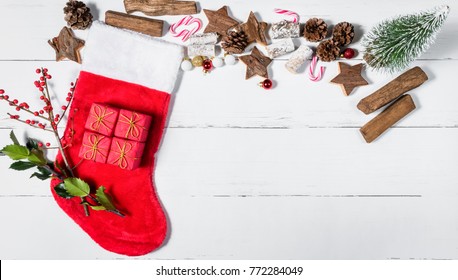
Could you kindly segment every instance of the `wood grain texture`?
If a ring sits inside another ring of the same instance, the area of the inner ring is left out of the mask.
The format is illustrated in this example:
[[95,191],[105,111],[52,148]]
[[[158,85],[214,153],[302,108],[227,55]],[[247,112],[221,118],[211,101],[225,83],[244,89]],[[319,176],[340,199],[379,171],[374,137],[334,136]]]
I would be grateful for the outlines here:
[[105,14],[105,22],[109,25],[130,30],[149,35],[155,37],[162,37],[162,34],[164,22],[160,20],[136,16],[113,11],[107,11]]
[[343,92],[347,96],[349,96],[353,90],[357,87],[361,86],[368,85],[368,83],[362,76],[363,64],[361,63],[354,65],[349,65],[338,61],[339,69],[339,74],[331,80],[331,83],[340,84]]
[[428,80],[428,76],[421,68],[417,66],[405,72],[372,94],[368,96],[363,99],[358,103],[357,108],[367,115],[381,108],[399,97],[403,94],[409,91],[418,87]]
[[410,95],[406,94],[398,99],[394,103],[389,106],[381,113],[362,127],[360,131],[367,143],[371,143],[372,142],[388,129],[415,109],[416,107]]
[[[374,116],[363,114],[354,107],[362,99],[398,76],[366,71],[364,77],[371,83],[347,97],[342,96],[340,88],[328,82],[338,74],[337,63],[327,63],[323,81],[316,83],[309,81],[304,66],[294,76],[284,68],[288,55],[274,60],[268,69],[276,85],[269,93],[256,86],[257,79],[244,80],[246,66],[242,63],[217,69],[207,76],[196,70],[181,75],[171,102],[171,113],[159,153],[154,178],[160,200],[167,212],[171,230],[168,241],[161,249],[142,257],[146,259],[458,259],[458,197],[457,193],[458,139],[458,95],[454,94],[458,54],[458,12],[458,2],[449,3],[452,12],[433,46],[411,65],[422,67],[430,81],[415,89],[413,97],[417,108],[411,116],[403,119],[371,145],[366,145],[358,129]],[[124,257],[106,252],[97,245],[59,209],[53,200],[47,183],[29,179],[28,174],[8,169],[10,161],[0,156],[0,173],[3,179],[0,189],[0,259],[118,259]],[[51,70],[56,106],[64,105],[69,83],[77,77],[80,65],[70,61],[55,62],[55,53],[46,42],[63,27],[62,1],[47,0],[39,5],[29,0],[5,0],[0,2],[0,31],[4,36],[0,58],[0,86],[17,99],[27,101],[33,109],[41,105],[32,82],[36,79],[35,68],[42,66]],[[352,62],[359,63],[362,57],[361,35],[377,22],[393,16],[431,8],[433,4],[427,1],[330,1],[306,5],[297,1],[285,0],[281,6],[298,12],[302,23],[311,17],[319,16],[331,25],[345,20],[355,24],[356,37],[351,47],[361,51]],[[231,17],[242,22],[252,10],[264,22],[277,22],[284,18],[272,12],[279,1],[267,0],[245,1],[201,0],[200,7],[214,11],[229,4]],[[31,130],[6,118],[9,107],[0,103],[0,147],[10,142],[8,135],[13,127],[21,141],[25,134],[44,140],[50,139],[46,132]],[[106,10],[124,10],[123,1],[93,1],[94,19],[103,19]],[[161,39],[175,43],[182,42],[166,33]],[[178,21],[176,16],[162,16],[161,20],[171,23]],[[317,47],[297,37],[294,43]],[[75,36],[86,40],[87,31],[78,31]],[[205,15],[201,13],[194,16],[207,23]]]
[[124,0],[125,9],[127,13],[140,12],[150,16],[176,15],[197,14],[197,7],[196,2],[192,1],[186,1],[164,0]]

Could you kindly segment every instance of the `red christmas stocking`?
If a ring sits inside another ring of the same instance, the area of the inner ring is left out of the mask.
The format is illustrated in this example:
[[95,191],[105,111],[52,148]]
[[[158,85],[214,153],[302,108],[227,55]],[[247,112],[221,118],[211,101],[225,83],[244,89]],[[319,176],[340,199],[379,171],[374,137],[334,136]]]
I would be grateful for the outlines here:
[[[152,121],[139,167],[133,170],[123,169],[116,165],[84,160],[75,169],[75,175],[95,187],[104,186],[112,197],[117,208],[124,213],[126,217],[120,217],[106,211],[90,211],[90,215],[86,216],[78,198],[66,199],[60,197],[53,192],[56,202],[94,241],[107,250],[124,255],[135,256],[147,254],[161,245],[167,233],[166,218],[157,197],[153,183],[153,173],[156,153],[160,144],[167,115],[170,95],[175,85],[179,68],[183,55],[181,47],[132,32],[111,27],[99,22],[93,22],[85,49],[83,65],[75,91],[69,117],[74,121],[67,124],[67,130],[73,125],[74,133],[73,146],[65,151],[73,166],[81,161],[79,154],[85,129],[85,124],[93,103],[103,104],[122,109],[134,111],[152,116]],[[58,182],[53,181],[52,188]]]

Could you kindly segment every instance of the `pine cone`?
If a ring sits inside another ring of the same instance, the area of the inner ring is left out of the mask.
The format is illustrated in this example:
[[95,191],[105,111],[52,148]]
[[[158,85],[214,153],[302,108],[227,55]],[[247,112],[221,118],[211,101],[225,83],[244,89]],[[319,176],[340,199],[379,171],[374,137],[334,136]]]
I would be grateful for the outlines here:
[[242,31],[237,32],[235,31],[229,31],[227,36],[223,39],[222,46],[225,51],[226,52],[230,54],[239,54],[243,53],[245,49],[248,45],[248,39],[246,34]]
[[85,29],[91,25],[93,17],[90,12],[90,8],[86,6],[86,4],[80,1],[70,0],[66,5],[63,10],[65,14],[65,20],[67,21],[67,25],[73,29],[81,29],[81,30]]
[[351,24],[347,22],[343,22],[336,24],[334,28],[333,27],[332,39],[335,43],[337,45],[341,47],[348,45],[353,41],[354,37],[354,26]]
[[320,60],[326,62],[330,62],[336,60],[339,56],[340,52],[340,48],[334,43],[332,39],[327,40],[323,41],[318,45],[317,50],[317,55]]
[[316,18],[311,18],[305,23],[304,32],[304,38],[311,42],[317,42],[322,40],[326,37],[327,33],[327,25],[324,21],[324,20]]

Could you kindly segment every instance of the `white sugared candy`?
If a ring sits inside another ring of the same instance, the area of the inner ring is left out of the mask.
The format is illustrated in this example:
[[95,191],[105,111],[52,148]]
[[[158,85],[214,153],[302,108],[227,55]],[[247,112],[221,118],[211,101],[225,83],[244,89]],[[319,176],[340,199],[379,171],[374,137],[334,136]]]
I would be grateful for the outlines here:
[[199,45],[216,44],[218,39],[218,34],[214,32],[211,33],[195,34],[190,37],[189,40],[190,44],[193,45]]
[[219,57],[214,57],[216,58],[213,58],[212,62],[214,67],[222,67],[224,65],[224,61],[223,59]]
[[285,65],[286,69],[292,73],[296,74],[301,65],[303,65],[307,59],[311,59],[313,54],[313,51],[308,47],[304,45],[301,45],[291,56],[287,63]]
[[188,56],[191,57],[199,56],[210,57],[214,57],[216,53],[215,49],[215,45],[189,45],[188,48]]
[[191,61],[187,59],[185,60],[183,60],[181,64],[181,69],[184,71],[189,71],[193,69],[193,66]]
[[235,65],[237,62],[237,60],[235,56],[231,55],[226,55],[225,58],[225,63],[228,65]]
[[289,38],[277,42],[270,45],[266,46],[267,53],[270,58],[275,58],[288,53],[293,52],[295,48],[293,42],[291,38]]

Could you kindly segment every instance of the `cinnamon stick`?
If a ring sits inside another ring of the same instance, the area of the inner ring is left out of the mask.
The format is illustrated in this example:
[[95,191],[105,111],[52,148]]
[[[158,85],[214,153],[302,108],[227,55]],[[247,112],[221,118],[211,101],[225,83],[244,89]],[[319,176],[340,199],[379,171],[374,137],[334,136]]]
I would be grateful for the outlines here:
[[175,15],[180,15],[197,14],[197,7],[196,2],[192,1],[185,1],[163,0],[124,0],[124,4],[126,12],[130,14],[138,11],[150,16]]
[[407,71],[396,78],[372,94],[364,98],[358,103],[357,108],[366,114],[372,113],[382,107],[394,100],[406,92],[415,88],[419,86],[425,82],[428,78],[425,72],[421,68],[417,66]]
[[162,20],[151,19],[149,18],[141,17],[113,11],[107,11],[105,14],[105,20],[106,24],[117,27],[127,29],[141,33],[156,37],[161,37],[164,23]]
[[362,127],[360,131],[367,143],[371,143],[376,139],[384,132],[393,125],[403,118],[412,111],[416,108],[416,107],[410,95],[407,94],[401,97],[388,107],[381,113]]

